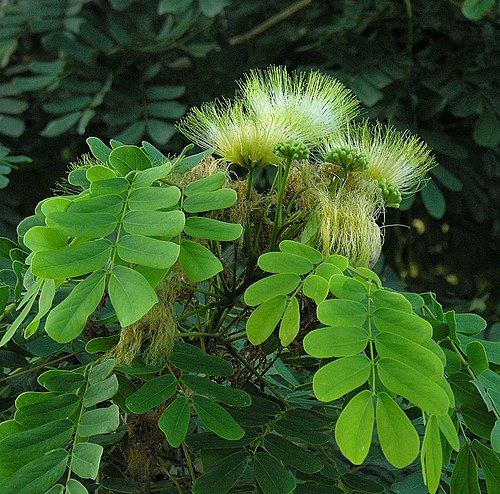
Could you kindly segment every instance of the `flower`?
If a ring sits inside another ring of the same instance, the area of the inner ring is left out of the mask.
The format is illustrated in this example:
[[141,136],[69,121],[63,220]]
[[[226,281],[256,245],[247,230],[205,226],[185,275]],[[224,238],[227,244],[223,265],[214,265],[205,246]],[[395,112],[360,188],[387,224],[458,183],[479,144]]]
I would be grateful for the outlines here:
[[262,167],[280,162],[281,158],[273,152],[277,144],[288,139],[290,127],[284,116],[277,115],[265,122],[260,122],[246,112],[242,102],[223,101],[205,104],[200,108],[193,108],[190,112],[178,125],[179,130],[199,146],[213,149],[214,153],[220,156],[228,163],[234,163],[249,169],[257,167]]
[[353,124],[348,126],[342,131],[327,137],[321,143],[321,154],[324,158],[339,148],[349,148],[367,156],[368,166],[364,173],[379,183],[387,183],[398,189],[402,194],[414,192],[421,186],[427,172],[437,164],[431,154],[431,150],[420,138],[411,135],[408,131],[400,132],[393,127],[380,124],[371,125],[366,121],[360,124]]
[[359,103],[352,93],[338,81],[328,75],[317,72],[288,74],[285,67],[277,66],[271,66],[266,71],[254,70],[239,83],[240,89],[239,96],[246,106],[259,122],[273,121],[277,115],[284,115],[291,126],[291,133],[290,138],[308,143],[315,142],[320,138],[337,131],[359,114]]

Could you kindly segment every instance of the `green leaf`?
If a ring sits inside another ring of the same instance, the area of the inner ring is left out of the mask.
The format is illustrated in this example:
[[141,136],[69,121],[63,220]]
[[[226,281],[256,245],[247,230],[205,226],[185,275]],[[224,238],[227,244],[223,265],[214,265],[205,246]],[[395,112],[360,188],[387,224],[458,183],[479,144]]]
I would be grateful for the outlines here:
[[99,239],[78,244],[60,248],[56,250],[36,252],[32,259],[31,267],[33,274],[42,278],[63,279],[81,276],[102,269],[110,258],[112,246],[111,242],[106,239]]
[[495,5],[495,0],[465,0],[462,5],[462,12],[464,16],[471,20],[479,20],[485,16]]
[[366,330],[360,327],[344,326],[330,327],[322,328],[309,332],[305,337],[303,343],[305,352],[315,358],[324,358],[350,356],[360,353],[364,350],[368,342],[368,334]]
[[361,101],[369,107],[373,106],[379,101],[383,98],[383,93],[373,85],[366,79],[358,75],[351,83],[351,87],[355,95],[359,97]]
[[319,321],[324,324],[330,326],[354,326],[358,327],[363,325],[367,317],[367,310],[365,306],[358,302],[348,300],[337,299],[333,300],[326,300],[320,303],[317,307],[317,316]]
[[381,308],[386,308],[405,312],[412,313],[412,305],[402,294],[395,292],[388,291],[387,289],[377,289],[371,296],[373,304],[376,309]]
[[91,183],[90,189],[92,197],[99,196],[114,195],[118,195],[124,193],[129,189],[130,183],[125,178],[119,177],[113,178],[102,178],[98,180]]
[[451,491],[455,494],[480,494],[481,492],[478,479],[478,471],[476,462],[468,444],[466,442],[461,449],[457,457],[451,478]]
[[110,399],[118,392],[119,384],[116,375],[113,375],[108,378],[102,381],[96,383],[86,389],[83,399],[83,403],[85,408],[89,408],[97,404]]
[[283,240],[279,245],[280,250],[283,252],[300,256],[308,260],[313,264],[317,264],[323,262],[323,255],[319,251],[308,245],[298,242],[290,240]]
[[75,372],[58,369],[50,370],[43,373],[38,377],[39,384],[50,391],[61,392],[74,392],[78,390],[85,381],[84,376]]
[[467,344],[466,351],[468,359],[468,363],[476,375],[480,374],[488,368],[488,361],[485,350],[481,342],[477,341],[473,341]]
[[133,180],[133,185],[136,187],[142,187],[149,186],[161,179],[167,177],[170,172],[172,168],[172,163],[161,161],[162,164],[149,169],[137,172]]
[[64,116],[50,121],[47,124],[41,132],[40,134],[44,137],[55,137],[60,135],[72,128],[78,121],[82,114],[80,110],[76,112],[70,113]]
[[235,204],[237,200],[237,194],[233,189],[226,188],[209,192],[201,192],[189,196],[183,203],[183,209],[189,213],[195,213],[218,210],[227,208]]
[[144,413],[150,410],[164,402],[174,395],[176,391],[177,385],[176,379],[171,375],[163,375],[145,383],[141,388],[127,398],[126,401],[127,408],[133,413],[140,414]]
[[100,461],[103,451],[103,447],[100,445],[92,443],[78,443],[74,448],[72,453],[71,470],[77,475],[82,478],[89,479],[96,479],[98,474]]
[[105,144],[99,139],[95,137],[88,137],[86,141],[94,157],[101,161],[101,162],[106,163],[108,160],[112,150]]
[[367,290],[364,284],[357,280],[341,274],[336,274],[330,277],[329,286],[330,291],[336,298],[345,299],[361,302],[365,300],[367,296]]
[[190,420],[190,412],[188,400],[183,396],[178,396],[165,410],[159,420],[158,425],[165,435],[169,444],[174,448],[178,448],[184,440],[186,436]]
[[245,303],[250,306],[257,306],[279,295],[287,295],[296,289],[300,282],[299,276],[289,273],[291,274],[277,274],[269,276],[254,283],[245,291],[244,298]]
[[68,246],[68,241],[66,236],[54,229],[44,226],[34,226],[27,231],[23,238],[24,244],[30,249],[35,252],[48,251]]
[[111,166],[123,176],[126,176],[131,171],[140,170],[144,170],[152,167],[151,162],[143,150],[136,146],[124,145],[126,146],[120,146],[114,149],[109,155],[108,159]]
[[66,489],[65,493],[68,494],[88,494],[88,491],[85,486],[84,486],[78,481],[74,479],[69,479],[66,484]]
[[388,358],[382,358],[377,363],[377,369],[379,377],[383,385],[393,392],[407,399],[430,414],[439,415],[443,415],[448,412],[449,400],[445,391],[436,383],[423,374],[401,362]]
[[70,417],[77,409],[79,405],[79,398],[73,394],[54,395],[50,393],[39,393],[41,399],[33,403],[26,404],[22,404],[23,398],[27,393],[23,393],[17,398],[16,402],[17,410],[15,414],[15,420],[24,426],[32,428],[60,419]]
[[117,226],[118,221],[117,217],[111,214],[98,212],[94,213],[79,213],[66,211],[64,212],[57,212],[46,217],[47,226],[55,229],[63,234],[71,237],[86,238],[90,239],[95,238],[104,237],[114,232]]
[[236,407],[247,407],[251,405],[251,398],[249,394],[242,390],[222,385],[214,382],[207,378],[193,375],[186,375],[181,378],[182,382],[194,392],[211,399]]
[[177,205],[181,195],[180,189],[174,186],[167,187],[141,187],[133,190],[129,196],[127,204],[130,210],[152,210],[167,209]]
[[50,422],[28,430],[15,433],[8,436],[0,442],[0,466],[4,465],[17,468],[55,449],[65,447],[72,437],[74,425],[70,420],[66,418]]
[[105,380],[111,373],[114,370],[116,362],[113,358],[109,358],[98,364],[93,366],[90,371],[88,377],[88,381],[90,385],[98,383]]
[[151,138],[155,143],[165,145],[173,136],[177,131],[175,126],[162,120],[154,118],[150,118],[147,123],[147,127],[148,133]]
[[54,280],[49,279],[45,279],[40,294],[38,302],[38,311],[35,317],[26,328],[24,332],[24,337],[28,338],[34,334],[38,328],[41,320],[50,310],[55,296],[56,291],[55,284]]
[[472,440],[472,446],[477,455],[485,477],[488,493],[492,494],[500,492],[500,460],[497,455],[489,448],[476,439]]
[[283,347],[288,346],[295,338],[299,332],[300,328],[300,309],[298,300],[294,295],[289,301],[284,312],[279,331],[279,335],[280,341]]
[[396,334],[382,332],[376,335],[375,340],[377,352],[381,358],[387,357],[405,364],[411,367],[435,381],[443,377],[444,368],[442,362],[436,354],[424,347],[408,339]]
[[234,372],[233,368],[230,363],[220,357],[204,354],[199,348],[187,343],[180,342],[176,342],[172,353],[169,360],[176,367],[187,372],[201,373],[218,376],[231,376]]
[[479,333],[485,329],[488,323],[480,316],[476,314],[468,313],[458,313],[455,315],[457,328],[456,331],[463,334],[472,335]]
[[120,238],[117,245],[117,252],[120,258],[124,261],[149,267],[159,269],[166,269],[171,267],[176,261],[179,255],[180,249],[179,245],[169,241],[165,241],[140,235],[125,235]]
[[377,328],[382,332],[386,332],[404,337],[416,343],[422,343],[423,341],[432,337],[432,327],[430,323],[414,314],[410,314],[402,311],[385,308],[379,308],[373,314],[373,319]]
[[310,452],[298,446],[292,442],[280,436],[273,434],[266,436],[264,442],[264,446],[270,455],[286,464],[291,466],[302,472],[310,474],[316,473],[322,469],[324,465],[322,461],[316,456]]
[[224,494],[230,491],[246,470],[248,462],[248,456],[246,452],[238,452],[225,457],[221,460],[213,465],[207,472],[197,479],[193,485],[193,494]]
[[286,308],[287,297],[284,295],[278,295],[273,298],[265,302],[254,310],[247,321],[246,327],[246,331],[248,339],[253,345],[259,345],[269,338],[281,319]]
[[423,442],[422,446],[421,457],[422,473],[426,484],[431,494],[435,494],[439,486],[439,482],[441,478],[442,460],[442,449],[438,424],[436,416],[431,415],[427,423]]
[[256,480],[263,493],[264,494],[288,494],[294,491],[296,484],[295,480],[291,474],[286,470],[280,462],[271,456],[263,452],[259,452],[254,456],[253,471]]
[[203,192],[211,192],[215,191],[219,189],[226,183],[227,179],[226,173],[221,171],[216,173],[192,182],[186,186],[185,191],[186,196],[191,196]]
[[426,186],[426,187],[422,189],[421,194],[424,205],[428,213],[433,217],[437,219],[441,219],[444,215],[446,211],[446,201],[444,196],[441,191],[433,181],[429,181]]
[[106,408],[99,408],[85,412],[81,418],[78,429],[79,436],[84,437],[89,437],[100,434],[106,434],[115,431],[120,424],[119,415],[119,409],[117,405],[114,404]]
[[322,277],[315,274],[310,274],[305,278],[302,289],[304,294],[308,297],[314,300],[317,305],[323,301],[324,301],[329,291],[329,286],[328,282]]
[[323,277],[328,283],[332,275],[338,274],[342,274],[342,270],[338,267],[330,263],[326,262],[325,262],[318,265],[315,270],[313,274]]
[[176,99],[184,95],[186,90],[185,86],[176,86],[162,85],[160,86],[149,86],[146,90],[146,95],[149,100],[159,100]]
[[491,433],[491,444],[493,449],[496,453],[500,453],[500,419],[497,419]]
[[185,220],[184,214],[180,211],[176,210],[164,212],[160,211],[136,210],[127,212],[124,218],[123,227],[127,233],[132,234],[151,236],[159,236],[168,238],[172,238],[180,234],[184,228]]
[[49,313],[46,321],[45,328],[50,337],[59,343],[66,343],[78,337],[83,329],[88,318],[96,308],[100,302],[103,296],[105,287],[106,273],[104,270],[98,270],[89,276],[83,281],[77,285],[67,297]]
[[448,442],[456,452],[460,450],[460,444],[456,428],[450,416],[447,414],[445,415],[437,416],[437,420],[439,428]]
[[186,240],[181,243],[180,250],[179,261],[184,271],[191,282],[194,283],[206,280],[214,276],[218,273],[223,270],[223,266],[219,259],[209,250],[205,247],[197,243]]
[[355,356],[344,357],[329,363],[319,369],[315,374],[313,380],[313,390],[318,400],[325,402],[333,401],[341,397],[365,383],[369,378],[371,370],[371,362],[365,355],[357,355]]
[[359,465],[363,463],[367,456],[369,451],[372,439],[374,420],[373,393],[368,390],[364,390],[351,399],[338,418],[335,428],[335,438],[342,454],[354,464]]
[[417,458],[420,447],[420,442],[418,434],[407,416],[399,406],[387,393],[382,392],[377,395],[376,415],[377,427],[377,431],[383,453],[386,459],[395,467],[401,469],[411,464]]
[[231,241],[235,240],[241,236],[243,229],[241,225],[235,224],[204,217],[190,217],[186,219],[184,231],[187,235],[196,238],[223,241]]
[[242,438],[245,432],[226,410],[212,401],[202,396],[196,395],[192,399],[196,412],[204,424],[213,432],[224,439],[235,440]]
[[22,467],[11,477],[2,484],[2,494],[43,494],[55,484],[61,477],[65,471],[68,458],[68,453],[62,449],[56,449]]
[[121,326],[125,327],[130,325],[138,320],[146,314],[158,301],[155,291],[141,274],[130,268],[118,265],[113,267],[109,280],[108,289],[109,296]]
[[[495,148],[500,144],[500,121],[494,113],[489,111],[486,111],[480,115],[474,126],[473,134],[473,138],[476,144],[484,147]],[[494,3],[494,0],[473,0],[473,2],[466,0],[463,9],[465,9],[467,4],[475,3],[484,5],[488,3],[492,7]]]
[[312,270],[313,264],[307,259],[298,255],[280,252],[269,252],[261,255],[258,260],[258,265],[263,271],[271,273],[293,273],[299,275],[307,274]]

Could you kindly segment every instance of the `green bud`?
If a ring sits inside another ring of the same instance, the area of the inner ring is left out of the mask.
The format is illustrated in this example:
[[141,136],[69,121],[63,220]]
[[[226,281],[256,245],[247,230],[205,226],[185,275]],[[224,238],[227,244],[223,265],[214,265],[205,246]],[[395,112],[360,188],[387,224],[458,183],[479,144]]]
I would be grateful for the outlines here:
[[388,183],[386,179],[383,179],[378,182],[378,184],[381,190],[384,201],[386,207],[389,207],[398,209],[400,205],[402,198],[401,194],[398,188],[392,184]]
[[303,160],[309,157],[310,152],[306,145],[300,142],[289,140],[291,141],[281,142],[276,145],[274,149],[274,153],[278,156],[282,158],[293,160]]
[[325,161],[338,165],[348,172],[360,172],[366,170],[368,167],[368,158],[364,153],[360,153],[353,149],[345,148],[339,148],[328,153],[325,158]]

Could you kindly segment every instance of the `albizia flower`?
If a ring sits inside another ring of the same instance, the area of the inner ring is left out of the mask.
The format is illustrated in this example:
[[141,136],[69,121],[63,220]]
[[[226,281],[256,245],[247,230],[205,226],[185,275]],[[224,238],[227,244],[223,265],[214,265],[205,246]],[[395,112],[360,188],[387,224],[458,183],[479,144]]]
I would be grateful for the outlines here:
[[426,173],[436,165],[435,159],[431,154],[431,149],[420,138],[411,135],[408,131],[400,132],[393,127],[378,123],[372,126],[367,122],[349,125],[342,131],[327,137],[320,146],[322,150],[320,154],[324,157],[340,148],[348,148],[365,155],[367,159],[367,168],[362,172],[380,183],[391,184],[398,189],[402,194],[417,191],[424,181]]

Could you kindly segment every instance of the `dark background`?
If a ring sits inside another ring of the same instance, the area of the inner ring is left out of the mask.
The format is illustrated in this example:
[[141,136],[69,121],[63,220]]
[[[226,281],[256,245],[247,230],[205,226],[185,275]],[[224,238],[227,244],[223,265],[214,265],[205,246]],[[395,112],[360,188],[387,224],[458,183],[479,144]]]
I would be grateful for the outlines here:
[[130,144],[149,140],[165,153],[178,152],[185,142],[172,125],[189,107],[222,95],[231,97],[236,87],[235,80],[251,68],[264,68],[271,64],[285,64],[291,69],[319,69],[340,79],[361,99],[367,116],[419,133],[434,149],[439,163],[426,189],[404,203],[402,210],[389,212],[386,218],[384,257],[377,267],[391,286],[418,291],[434,290],[448,307],[479,312],[494,325],[499,311],[499,252],[500,100],[499,13],[496,1],[358,0],[275,0],[170,0],[150,1],[116,0],[103,1],[20,0],[5,2],[0,19],[0,143],[9,150],[0,151],[0,234],[15,237],[15,225],[32,211],[37,202],[48,195],[66,171],[67,164],[86,151],[85,138],[93,134],[104,140],[116,138]]

